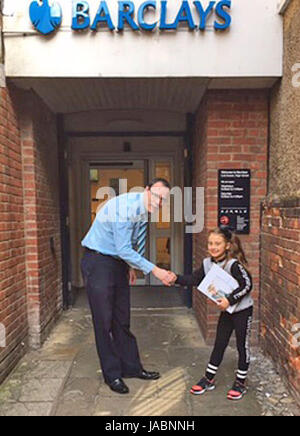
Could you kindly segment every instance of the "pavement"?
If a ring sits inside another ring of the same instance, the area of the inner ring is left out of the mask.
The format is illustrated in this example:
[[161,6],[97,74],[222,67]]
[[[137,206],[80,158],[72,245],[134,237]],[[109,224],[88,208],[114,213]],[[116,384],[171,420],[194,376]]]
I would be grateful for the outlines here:
[[91,317],[83,291],[75,307],[63,313],[48,339],[40,350],[28,352],[10,376],[0,387],[0,416],[237,416],[260,416],[262,412],[261,406],[258,401],[255,388],[250,381],[248,394],[239,402],[227,401],[226,394],[233,382],[237,358],[235,349],[229,348],[217,377],[217,389],[202,396],[194,396],[189,393],[189,388],[201,378],[211,353],[211,348],[204,343],[192,309],[181,306],[177,294],[165,291],[164,307],[158,307],[152,294],[150,303],[146,292],[133,291],[132,330],[137,338],[144,368],[161,372],[162,377],[156,381],[145,381],[137,379],[129,379],[125,380],[130,389],[130,394],[122,396],[111,391],[103,381],[96,352]]

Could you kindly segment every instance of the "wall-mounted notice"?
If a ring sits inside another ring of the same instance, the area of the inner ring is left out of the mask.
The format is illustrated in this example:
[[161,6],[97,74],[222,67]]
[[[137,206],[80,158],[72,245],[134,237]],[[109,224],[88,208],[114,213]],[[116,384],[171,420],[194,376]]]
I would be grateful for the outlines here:
[[218,185],[219,189],[218,194],[218,225],[227,227],[238,234],[250,234],[250,197],[251,175],[251,170],[247,169],[220,169]]

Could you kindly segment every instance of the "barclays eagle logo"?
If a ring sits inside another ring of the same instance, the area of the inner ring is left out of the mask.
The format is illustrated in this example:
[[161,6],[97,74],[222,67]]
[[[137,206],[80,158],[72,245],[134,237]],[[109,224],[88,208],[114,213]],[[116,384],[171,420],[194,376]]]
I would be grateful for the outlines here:
[[30,18],[35,28],[42,34],[47,35],[51,33],[55,30],[61,25],[62,19],[62,10],[59,4],[55,2],[50,2],[52,3],[51,7],[49,4],[49,0],[36,0],[31,3],[29,12],[30,14]]

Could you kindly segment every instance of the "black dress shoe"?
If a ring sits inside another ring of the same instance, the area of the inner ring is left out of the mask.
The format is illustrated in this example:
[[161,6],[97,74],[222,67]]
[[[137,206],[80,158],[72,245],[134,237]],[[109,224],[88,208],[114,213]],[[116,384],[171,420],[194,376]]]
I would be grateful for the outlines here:
[[116,379],[112,382],[111,383],[107,383],[109,386],[111,390],[120,394],[125,394],[129,393],[129,389],[121,378],[117,378],[119,379]]
[[149,380],[156,380],[160,378],[161,377],[159,372],[152,371],[147,371],[143,369],[141,373],[140,372],[139,377],[140,379]]
[[[137,378],[145,380],[156,380],[160,378],[161,377],[159,373],[157,372],[153,372],[147,371],[143,369],[138,374],[127,376],[127,378]],[[126,377],[125,375],[124,377]]]

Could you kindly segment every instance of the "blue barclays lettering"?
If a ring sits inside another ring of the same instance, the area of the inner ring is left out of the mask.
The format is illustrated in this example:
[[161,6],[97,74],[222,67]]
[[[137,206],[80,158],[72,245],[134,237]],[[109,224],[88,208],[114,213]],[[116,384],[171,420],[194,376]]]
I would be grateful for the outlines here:
[[[90,10],[88,1],[81,1],[73,0],[72,29],[76,31],[90,28],[93,31],[97,31],[100,26],[105,27],[112,31],[116,29],[122,32],[126,26],[137,32],[141,30],[151,32],[159,26],[160,31],[177,30],[179,26],[183,25],[187,26],[190,30],[198,29],[204,31],[207,27],[209,18],[214,13],[216,18],[213,24],[213,28],[219,31],[223,31],[229,28],[232,21],[230,13],[231,5],[231,0],[211,1],[204,7],[203,2],[199,0],[191,2],[187,0],[182,1],[174,22],[168,21],[167,17],[169,0],[163,0],[159,2],[155,0],[148,0],[141,4],[137,10],[133,1],[118,1],[118,22],[116,27],[112,21],[111,14],[106,1],[101,1],[95,17],[91,25]],[[159,21],[149,22],[149,16],[146,22],[146,15],[150,12],[155,13],[160,5]],[[196,11],[199,21],[196,22],[192,8]]]
[[131,1],[119,1],[119,13],[118,26],[118,30],[120,31],[124,30],[125,21],[134,31],[139,30],[138,26],[135,22],[133,18],[135,10],[135,6],[133,2]]
[[167,1],[161,1],[161,10],[160,25],[159,29],[162,30],[176,30],[175,23],[171,24],[169,24],[166,22],[167,12]]
[[229,0],[221,0],[216,6],[216,15],[225,23],[220,23],[216,21],[215,22],[214,26],[216,30],[225,30],[230,26],[231,22],[231,17],[225,9],[224,11],[225,6],[227,8],[231,8],[231,1]]
[[139,7],[138,14],[138,22],[141,29],[148,31],[153,31],[156,27],[158,23],[157,22],[150,24],[145,22],[145,14],[148,10],[152,8],[152,9],[156,10],[156,1],[146,1]]
[[216,1],[211,1],[206,9],[203,9],[203,7],[200,1],[194,1],[194,4],[196,7],[200,17],[200,21],[199,28],[201,30],[205,30],[206,26],[207,19],[209,15],[213,12]]
[[176,30],[179,24],[179,23],[183,23],[186,22],[191,30],[193,30],[197,27],[196,26],[193,19],[190,7],[188,1],[183,1],[181,7],[175,20],[175,24]]
[[72,4],[73,9],[72,14],[72,29],[77,30],[81,30],[89,28],[90,24],[89,7],[89,5],[87,1],[77,1]]
[[100,5],[95,18],[91,27],[92,31],[96,31],[99,24],[100,23],[106,23],[108,27],[110,30],[114,30],[115,28],[111,19],[110,13],[107,5],[106,1],[101,1]]

